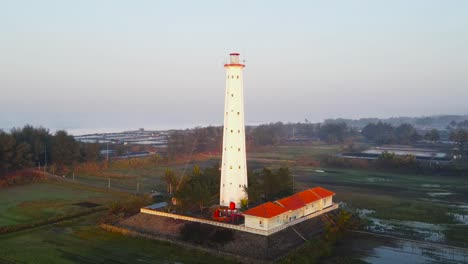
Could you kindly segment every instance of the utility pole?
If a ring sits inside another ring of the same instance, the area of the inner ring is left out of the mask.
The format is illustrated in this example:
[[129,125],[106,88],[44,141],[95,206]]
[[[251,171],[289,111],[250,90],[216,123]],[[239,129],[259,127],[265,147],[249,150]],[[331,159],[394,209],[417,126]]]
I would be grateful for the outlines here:
[[137,195],[139,193],[140,189],[140,179],[141,178],[137,177]]
[[45,144],[44,148],[45,150],[44,157],[45,161],[44,168],[44,176],[46,174],[47,160],[47,149]]

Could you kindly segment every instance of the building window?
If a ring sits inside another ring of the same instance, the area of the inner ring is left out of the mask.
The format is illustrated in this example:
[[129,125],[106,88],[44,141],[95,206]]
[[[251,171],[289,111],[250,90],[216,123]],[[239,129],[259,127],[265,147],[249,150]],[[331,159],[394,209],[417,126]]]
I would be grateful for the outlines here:
[[230,166],[230,169],[232,169],[232,166]]
[[239,188],[241,188],[241,185],[239,183]]
[[226,115],[228,115],[228,112],[226,112]]
[[234,79],[234,75],[230,76],[233,78],[231,79]]
[[240,115],[240,112],[237,112],[237,115]]
[[262,227],[263,227],[263,221],[261,220],[259,220],[259,226]]
[[231,97],[235,96],[233,95],[235,94],[231,94]]
[[239,169],[241,169],[241,166],[238,166]]
[[231,133],[233,133],[233,130],[231,128]]
[[239,79],[239,75],[237,75],[237,79]]
[[238,149],[239,153],[241,149],[239,147]]
[[240,130],[238,130],[238,133],[240,133]]

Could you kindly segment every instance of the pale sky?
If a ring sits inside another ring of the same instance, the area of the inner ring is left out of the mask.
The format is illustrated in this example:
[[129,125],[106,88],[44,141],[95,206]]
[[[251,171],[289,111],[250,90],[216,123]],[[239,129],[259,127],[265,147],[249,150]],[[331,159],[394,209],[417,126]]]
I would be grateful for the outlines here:
[[222,124],[224,96],[224,64],[230,52],[239,52],[245,61],[244,79],[246,120],[247,124],[281,121],[320,121],[326,118],[342,118],[413,116],[440,114],[468,114],[468,1],[391,0],[345,1],[136,1],[65,1],[42,1],[0,0],[0,129],[27,124],[40,125],[54,129],[63,128],[68,129],[175,128]]

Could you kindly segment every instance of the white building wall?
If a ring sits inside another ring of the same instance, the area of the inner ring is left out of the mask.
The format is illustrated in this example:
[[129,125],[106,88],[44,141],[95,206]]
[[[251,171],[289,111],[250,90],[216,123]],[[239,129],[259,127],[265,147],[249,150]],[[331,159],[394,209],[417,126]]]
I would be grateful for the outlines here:
[[325,208],[331,206],[332,206],[332,196],[327,197],[323,198],[323,208]]
[[288,213],[288,222],[300,218],[304,216],[304,209],[306,208],[302,207],[304,208],[300,208],[296,210],[292,211]]
[[304,215],[308,215],[316,212],[319,211],[321,206],[320,207],[321,201],[319,200],[311,203],[307,204],[305,210]]
[[268,223],[269,225],[269,219],[265,218],[257,217],[256,216],[244,215],[244,221],[245,227],[254,228],[264,230],[268,230],[269,228]]
[[290,222],[289,218],[292,214],[293,213],[289,211],[271,218],[264,218],[255,216],[245,215],[244,216],[244,221],[245,227],[255,228],[263,230],[270,230],[277,227],[287,223]]
[[226,82],[225,101],[224,118],[223,141],[220,190],[220,205],[228,206],[230,202],[235,202],[237,207],[240,208],[242,199],[247,198],[247,194],[244,191],[244,186],[247,186],[247,167],[246,158],[245,135],[244,109],[243,90],[243,69],[244,65],[233,63],[238,63],[239,57],[231,55],[231,64],[226,64]]

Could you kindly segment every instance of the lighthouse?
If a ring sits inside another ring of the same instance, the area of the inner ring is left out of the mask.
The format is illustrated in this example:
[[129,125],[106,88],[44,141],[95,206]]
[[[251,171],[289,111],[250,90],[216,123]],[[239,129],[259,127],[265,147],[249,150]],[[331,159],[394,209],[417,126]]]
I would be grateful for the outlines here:
[[241,200],[247,199],[247,195],[243,188],[247,186],[247,170],[246,157],[245,136],[244,108],[243,91],[243,69],[245,65],[240,63],[239,53],[231,53],[229,63],[225,64],[226,74],[226,82],[224,114],[223,142],[220,189],[220,205],[225,206],[229,206],[231,202],[235,203],[238,208],[241,206]]

